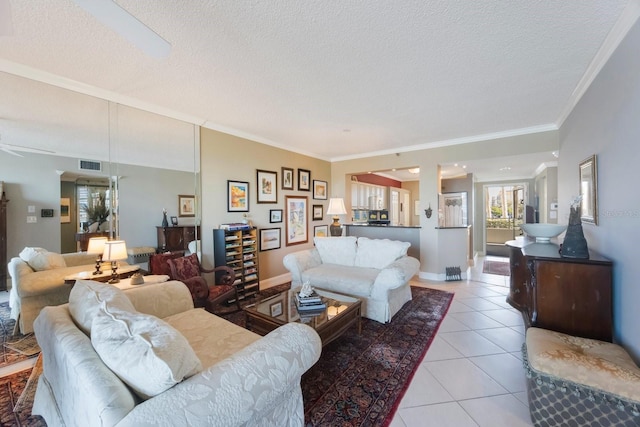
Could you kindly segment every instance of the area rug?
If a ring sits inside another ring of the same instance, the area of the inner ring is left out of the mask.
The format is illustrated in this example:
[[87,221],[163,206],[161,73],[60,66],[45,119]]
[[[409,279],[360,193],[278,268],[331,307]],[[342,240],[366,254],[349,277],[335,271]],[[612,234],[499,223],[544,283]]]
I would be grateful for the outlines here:
[[0,304],[0,329],[2,344],[0,347],[0,367],[6,366],[12,364],[25,360],[38,354],[40,350],[35,339],[34,334],[20,335],[12,335],[16,320],[10,319],[10,309],[7,301]]
[[31,376],[31,368],[11,375],[0,378],[0,426],[37,427],[47,427],[45,422],[40,416],[31,416],[32,400],[26,403],[14,413],[14,409]]
[[485,260],[483,264],[483,273],[487,274],[491,274],[505,276],[510,276],[510,266],[509,262],[499,261]]
[[350,329],[341,337],[324,348],[320,359],[302,378],[306,426],[385,426],[389,424],[417,368],[424,357],[453,298],[453,293],[411,286],[413,300],[406,304],[393,318],[391,323],[383,324],[367,319],[362,319],[362,333],[358,334],[356,328]]

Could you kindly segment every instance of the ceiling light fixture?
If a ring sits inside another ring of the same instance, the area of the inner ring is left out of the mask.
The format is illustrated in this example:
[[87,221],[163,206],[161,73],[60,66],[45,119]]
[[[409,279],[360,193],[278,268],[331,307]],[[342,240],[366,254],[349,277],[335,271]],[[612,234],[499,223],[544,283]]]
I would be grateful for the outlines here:
[[152,30],[112,0],[74,0],[76,4],[96,18],[101,23],[115,31],[134,45],[149,55],[156,58],[164,58],[169,55],[171,48],[170,43],[165,40]]
[[411,168],[407,170],[409,171],[407,172],[414,174],[418,174],[420,172],[420,168]]
[[507,166],[501,168],[498,170],[503,171],[507,171],[511,170],[511,167]]

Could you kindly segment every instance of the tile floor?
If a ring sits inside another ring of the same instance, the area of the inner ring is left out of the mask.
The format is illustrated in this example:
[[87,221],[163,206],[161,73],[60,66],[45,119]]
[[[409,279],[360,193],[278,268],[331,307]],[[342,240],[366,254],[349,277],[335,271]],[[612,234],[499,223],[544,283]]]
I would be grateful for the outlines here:
[[[423,361],[419,367],[391,423],[391,427],[440,426],[464,427],[468,426],[515,427],[532,425],[528,410],[524,369],[521,360],[521,347],[524,340],[524,329],[521,315],[505,301],[509,285],[509,277],[482,274],[483,259],[479,258],[468,279],[460,282],[432,282],[425,280],[416,281],[411,284],[455,292],[455,297]],[[494,257],[486,257],[490,259],[507,259]]]

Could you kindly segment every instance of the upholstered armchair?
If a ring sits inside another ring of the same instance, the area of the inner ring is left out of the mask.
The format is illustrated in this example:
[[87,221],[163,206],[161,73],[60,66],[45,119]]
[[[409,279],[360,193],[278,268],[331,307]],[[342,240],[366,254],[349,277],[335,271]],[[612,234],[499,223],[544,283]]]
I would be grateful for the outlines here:
[[[233,298],[239,311],[240,309],[239,299],[237,289],[233,284],[235,280],[235,273],[231,268],[224,266],[208,269],[203,268],[199,262],[197,254],[182,256],[168,253],[164,254],[154,255],[150,261],[151,268],[153,274],[168,274],[171,279],[183,282],[191,293],[195,307],[202,307],[213,314],[215,306]],[[202,274],[213,272],[215,284],[210,287]]]

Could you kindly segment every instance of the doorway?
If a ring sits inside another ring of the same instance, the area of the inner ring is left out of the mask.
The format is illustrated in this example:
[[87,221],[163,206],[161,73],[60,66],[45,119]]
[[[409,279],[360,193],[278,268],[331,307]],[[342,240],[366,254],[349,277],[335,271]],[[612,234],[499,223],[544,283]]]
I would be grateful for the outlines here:
[[405,189],[390,187],[390,206],[389,208],[390,224],[396,226],[407,226],[411,225],[411,192]]
[[484,216],[485,252],[487,255],[502,256],[508,256],[508,250],[505,244],[508,241],[513,240],[522,233],[520,226],[524,221],[526,208],[525,201],[527,198],[527,185],[523,183],[507,183],[509,184],[484,185]]

